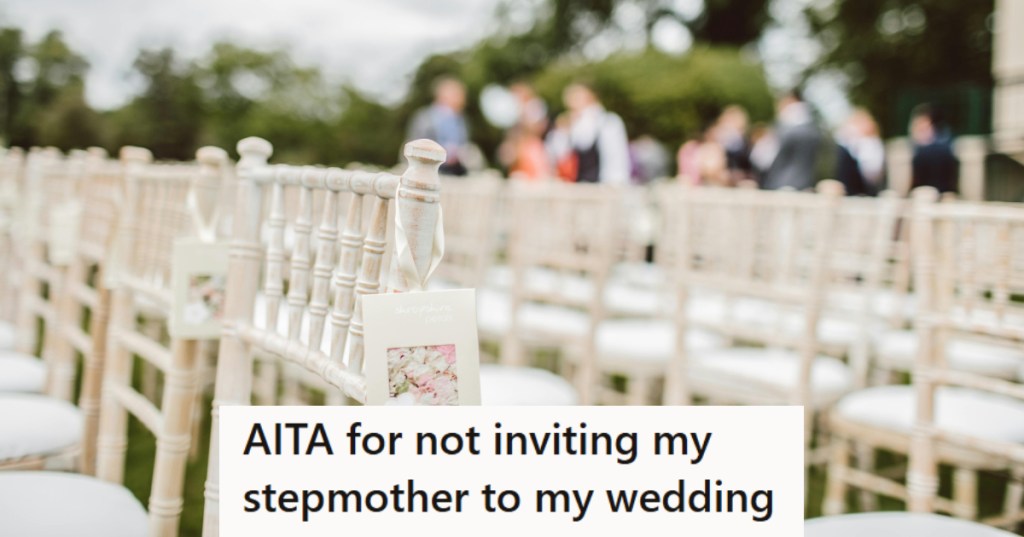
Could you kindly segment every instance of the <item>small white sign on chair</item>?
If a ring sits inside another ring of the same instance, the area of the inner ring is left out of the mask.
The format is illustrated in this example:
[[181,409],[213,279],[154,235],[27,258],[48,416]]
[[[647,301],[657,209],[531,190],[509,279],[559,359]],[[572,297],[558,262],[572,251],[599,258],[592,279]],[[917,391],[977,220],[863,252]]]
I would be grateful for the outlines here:
[[226,244],[202,241],[194,238],[184,238],[176,241],[174,246],[172,275],[173,309],[169,325],[169,332],[172,337],[190,339],[216,339],[220,337],[221,323],[225,301],[226,279],[228,260],[228,249]]
[[365,326],[365,365],[367,384],[367,404],[458,405],[480,405],[479,345],[476,325],[475,292],[472,288],[444,291],[366,295],[362,297]]

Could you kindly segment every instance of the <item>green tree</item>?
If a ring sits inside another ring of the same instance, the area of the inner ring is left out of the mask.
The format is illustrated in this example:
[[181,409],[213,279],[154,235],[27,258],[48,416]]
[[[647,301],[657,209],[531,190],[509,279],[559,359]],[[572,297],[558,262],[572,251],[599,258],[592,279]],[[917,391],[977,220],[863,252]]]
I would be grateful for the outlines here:
[[878,116],[887,135],[902,134],[904,118],[898,118],[897,98],[908,90],[972,86],[985,90],[993,85],[991,70],[991,49],[992,37],[988,22],[994,8],[993,0],[962,2],[943,0],[832,0],[807,10],[806,14],[813,30],[825,47],[826,52],[812,71],[836,69],[849,79],[850,95],[855,102],[865,106]]
[[178,159],[192,159],[199,144],[203,115],[205,110],[202,93],[197,83],[193,67],[176,59],[173,50],[165,48],[161,50],[142,50],[132,66],[143,79],[143,91],[124,107],[109,116],[116,130],[113,140],[115,147],[123,145],[141,145],[150,149],[157,158]]
[[22,44],[19,30],[6,30],[0,37],[0,69],[0,78],[4,84],[5,132],[11,144],[25,146],[40,145],[40,118],[59,100],[67,88],[79,88],[70,90],[81,92],[88,66],[84,58],[69,47],[58,30],[49,32],[37,43],[27,47]]
[[21,30],[16,28],[2,28],[0,32],[0,135],[5,143],[9,143],[15,135],[15,123],[21,101],[21,94],[22,90],[16,76],[15,70],[24,53]]
[[103,118],[85,102],[83,92],[84,88],[81,84],[65,86],[50,105],[38,115],[38,144],[46,146],[54,146],[66,151],[71,149],[105,145]]
[[672,147],[678,147],[685,139],[696,136],[729,104],[738,104],[744,107],[754,121],[769,121],[773,114],[772,96],[760,65],[744,58],[738,50],[727,47],[698,46],[682,57],[664,54],[652,49],[640,54],[621,54],[593,64],[556,63],[548,67],[536,80],[536,86],[549,102],[559,106],[562,89],[573,80],[584,80],[592,84],[607,108],[621,115],[631,136],[649,134]]

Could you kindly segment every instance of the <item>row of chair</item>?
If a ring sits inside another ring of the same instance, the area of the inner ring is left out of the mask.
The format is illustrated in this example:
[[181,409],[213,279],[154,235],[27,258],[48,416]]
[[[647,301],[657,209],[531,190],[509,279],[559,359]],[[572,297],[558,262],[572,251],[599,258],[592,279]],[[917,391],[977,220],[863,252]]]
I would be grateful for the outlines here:
[[[665,403],[802,404],[807,411],[808,463],[829,463],[826,513],[843,511],[849,484],[906,500],[916,510],[939,510],[977,519],[977,471],[1008,471],[1006,502],[992,523],[1010,527],[1020,514],[1020,409],[1021,319],[1018,315],[1020,208],[990,204],[938,203],[935,191],[921,190],[913,200],[843,198],[839,185],[824,181],[816,193],[685,188],[672,184],[645,190],[583,185],[506,183],[495,177],[438,180],[444,150],[427,141],[413,142],[405,148],[410,167],[400,176],[384,172],[267,164],[272,147],[261,139],[240,141],[235,167],[220,149],[202,148],[195,163],[150,163],[146,150],[126,148],[115,162],[96,151],[63,157],[51,151],[7,152],[0,162],[6,305],[16,302],[6,344],[18,348],[0,359],[0,421],[0,466],[11,469],[75,468],[100,480],[43,472],[10,472],[0,475],[0,505],[20,505],[24,524],[39,522],[32,501],[76,505],[68,524],[115,523],[108,533],[175,535],[182,505],[184,465],[202,426],[204,388],[213,384],[213,417],[205,535],[217,534],[217,408],[223,404],[363,401],[361,295],[409,289],[392,257],[397,213],[417,263],[428,264],[443,206],[446,256],[431,287],[477,287],[480,336],[496,359],[480,368],[483,404]],[[213,243],[231,251],[223,334],[218,343],[170,337],[166,325],[173,303],[170,251],[182,236]],[[124,477],[127,414],[137,417],[159,440],[148,514],[118,484]],[[873,455],[877,448],[910,455],[910,479],[884,480]],[[939,463],[957,465],[953,500],[939,499],[935,469]],[[970,391],[934,390],[936,383],[964,384]],[[913,385],[900,384],[897,373],[912,372]],[[58,418],[51,424],[38,417],[46,412]]]
[[[414,260],[418,261],[434,239],[434,227],[424,223],[439,215],[437,170],[445,152],[431,141],[417,141],[405,147],[410,166],[403,175],[324,168],[267,165],[272,146],[262,139],[247,139],[239,143],[240,161],[233,167],[222,149],[202,148],[195,163],[152,163],[147,150],[126,147],[116,162],[97,151],[63,156],[51,150],[9,151],[3,156],[5,188],[16,191],[4,208],[5,302],[17,299],[12,335],[0,364],[0,466],[9,471],[0,474],[1,529],[4,534],[178,535],[185,466],[203,415],[201,382],[214,342],[177,337],[168,331],[168,317],[178,298],[171,285],[174,242],[187,237],[231,249],[224,318],[225,333],[218,348],[205,532],[217,534],[217,405],[250,403],[253,355],[297,363],[350,400],[365,399],[360,298],[369,293],[403,290],[407,284],[384,268],[394,243],[386,232],[393,205],[399,205]],[[155,460],[147,510],[123,486],[129,415],[156,436]],[[287,191],[298,194],[298,208],[288,228],[294,233],[294,249],[283,253]],[[348,200],[347,224],[338,238],[336,216],[341,203]],[[313,242],[313,205],[323,214]],[[260,320],[255,317],[256,296],[265,306]],[[373,207],[367,219],[360,214],[364,201]],[[82,473],[38,471],[68,468]],[[278,332],[279,318],[292,321]]]
[[[1010,205],[939,200],[936,191],[924,188],[907,201],[887,193],[878,198],[845,198],[839,185],[824,181],[815,193],[683,188],[673,184],[652,188],[649,203],[635,203],[636,191],[588,185],[505,184],[484,178],[446,181],[443,193],[444,206],[499,207],[501,214],[449,232],[448,241],[470,245],[438,279],[479,286],[480,335],[498,349],[501,364],[544,365],[567,375],[584,403],[679,404],[800,404],[807,410],[808,465],[829,467],[825,513],[836,514],[848,509],[847,487],[863,488],[861,510],[875,509],[875,493],[971,519],[979,518],[978,474],[996,472],[1007,488],[1001,510],[984,517],[991,524],[1014,528],[1021,518],[1021,459],[989,456],[986,450],[939,449],[929,462],[956,465],[952,499],[939,498],[936,486],[907,483],[905,463],[879,469],[875,456],[880,449],[907,457],[916,434],[968,434],[975,444],[1024,443],[1024,405],[1017,397],[1024,366],[1022,339],[1020,226],[1024,209]],[[965,384],[960,374],[991,380],[960,389],[914,394],[935,368],[948,368],[950,378]],[[628,244],[633,234],[623,224],[658,221],[653,263],[636,263],[644,244]],[[938,429],[927,429],[917,408],[929,406]],[[944,330],[940,341],[931,327],[938,321]],[[947,298],[934,301],[940,288]],[[978,394],[983,386],[996,394]],[[637,206],[649,214],[637,217]]]

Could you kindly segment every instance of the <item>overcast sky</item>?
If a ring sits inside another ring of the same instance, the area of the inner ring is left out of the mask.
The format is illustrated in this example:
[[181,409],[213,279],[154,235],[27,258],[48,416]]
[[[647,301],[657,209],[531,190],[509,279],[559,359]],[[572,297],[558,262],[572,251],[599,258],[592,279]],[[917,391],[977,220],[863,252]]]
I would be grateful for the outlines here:
[[394,99],[404,92],[407,75],[430,53],[453,50],[473,43],[492,30],[497,0],[287,0],[8,0],[0,5],[0,22],[21,27],[32,42],[54,27],[63,31],[72,48],[85,55],[91,65],[87,85],[87,98],[92,105],[105,109],[121,104],[134,88],[129,85],[131,64],[140,47],[172,46],[187,57],[201,56],[217,39],[226,38],[239,43],[262,48],[277,44],[290,46],[298,63],[320,65],[331,78],[350,80],[359,87]]
[[[121,104],[137,90],[130,75],[132,62],[140,48],[171,46],[187,58],[202,56],[217,39],[225,39],[257,48],[288,46],[299,64],[320,66],[331,80],[349,82],[385,102],[395,102],[405,94],[409,75],[426,55],[464,48],[498,29],[495,12],[500,0],[6,0],[0,7],[0,23],[21,27],[33,42],[53,28],[62,30],[73,49],[85,55],[91,65],[87,82],[87,99],[96,108],[112,108]],[[766,63],[770,82],[780,89],[792,83],[800,69],[812,62],[817,49],[804,30],[800,11],[810,0],[773,0],[772,13],[778,23],[768,31],[759,48]],[[630,38],[642,30],[642,16],[626,4],[615,17],[624,33],[591,44],[598,56],[635,45]],[[833,122],[844,116],[848,107],[838,81],[823,80],[807,89],[810,97]],[[670,52],[683,52],[693,43],[687,30],[679,24],[655,27],[654,44]],[[674,0],[675,9],[688,18],[700,13],[702,0]],[[514,0],[527,7],[541,0]]]

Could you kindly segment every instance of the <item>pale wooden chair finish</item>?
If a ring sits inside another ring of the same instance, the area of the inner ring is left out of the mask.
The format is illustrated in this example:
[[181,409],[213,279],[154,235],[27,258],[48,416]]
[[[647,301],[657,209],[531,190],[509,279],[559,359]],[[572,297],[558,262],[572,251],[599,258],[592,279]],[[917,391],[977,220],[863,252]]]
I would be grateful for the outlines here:
[[[619,190],[602,185],[545,183],[513,185],[508,191],[508,203],[513,225],[509,232],[508,253],[513,275],[510,305],[511,322],[502,344],[502,362],[507,365],[527,365],[527,349],[541,347],[562,348],[574,359],[573,383],[579,393],[581,404],[593,404],[597,399],[599,386],[595,342],[598,325],[606,318],[604,299],[605,284],[617,254],[616,226]],[[540,330],[523,326],[527,305],[538,305],[566,315],[581,314],[587,318],[584,333],[555,328]],[[538,289],[530,284],[530,273],[538,270],[553,273],[557,282],[559,277],[584,281],[590,290],[585,297],[563,295],[557,283],[553,289]]]
[[1015,204],[953,202],[938,204],[931,203],[935,193],[926,190],[916,194],[913,225],[915,241],[915,275],[920,297],[919,314],[916,324],[922,343],[914,371],[917,413],[909,453],[910,460],[907,478],[908,506],[911,511],[928,512],[939,509],[967,518],[976,517],[976,482],[970,478],[967,492],[954,497],[952,505],[946,505],[938,495],[938,464],[947,461],[943,454],[944,446],[951,446],[986,457],[991,465],[1003,465],[1010,470],[1010,481],[1003,513],[986,523],[1012,528],[1024,520],[1021,503],[1024,499],[1024,443],[952,431],[937,425],[936,392],[941,386],[956,387],[1009,398],[1024,405],[1024,387],[1019,380],[999,379],[949,368],[943,355],[951,337],[973,337],[1018,348],[1024,347],[1024,308],[1019,299],[1024,289],[1024,210]]
[[[110,318],[98,439],[97,477],[110,482],[121,483],[123,479],[127,441],[128,414],[134,415],[156,438],[156,459],[148,507],[151,536],[176,536],[181,512],[185,468],[189,451],[196,398],[196,341],[172,337],[169,346],[152,338],[138,317],[172,310],[173,294],[170,288],[171,254],[175,239],[195,235],[193,227],[197,210],[212,205],[203,197],[210,197],[211,191],[204,183],[221,175],[227,161],[224,151],[204,148],[197,153],[199,164],[166,164],[134,165],[125,170],[125,203],[119,218],[113,265]],[[135,355],[163,373],[164,385],[159,406],[134,388],[131,382]],[[187,200],[200,198],[197,204]]]
[[[260,138],[247,138],[239,143],[238,183],[225,314],[225,328],[220,347],[214,402],[204,524],[204,536],[218,535],[218,407],[228,404],[250,405],[253,381],[251,356],[258,351],[304,367],[356,402],[366,401],[361,296],[414,289],[421,283],[407,281],[393,255],[389,277],[382,276],[385,253],[392,248],[387,232],[392,200],[398,209],[414,264],[421,275],[426,275],[431,262],[437,221],[440,217],[438,168],[445,158],[442,147],[425,139],[409,143],[404,150],[410,165],[402,176],[328,168],[266,165],[273,147]],[[295,234],[289,266],[288,293],[284,293],[286,211],[283,196],[285,186],[301,187],[294,225]],[[338,230],[338,204],[343,195],[350,195],[344,227]],[[255,319],[255,298],[260,291],[266,298],[265,319]],[[263,220],[269,224],[268,244],[260,244],[260,231]],[[364,198],[373,202],[369,224],[364,226]],[[317,194],[325,199],[319,215],[314,215],[313,200]],[[277,331],[281,315],[287,316],[287,334]],[[269,194],[269,213],[262,212],[264,194]],[[315,226],[317,237],[315,252],[310,243]]]

